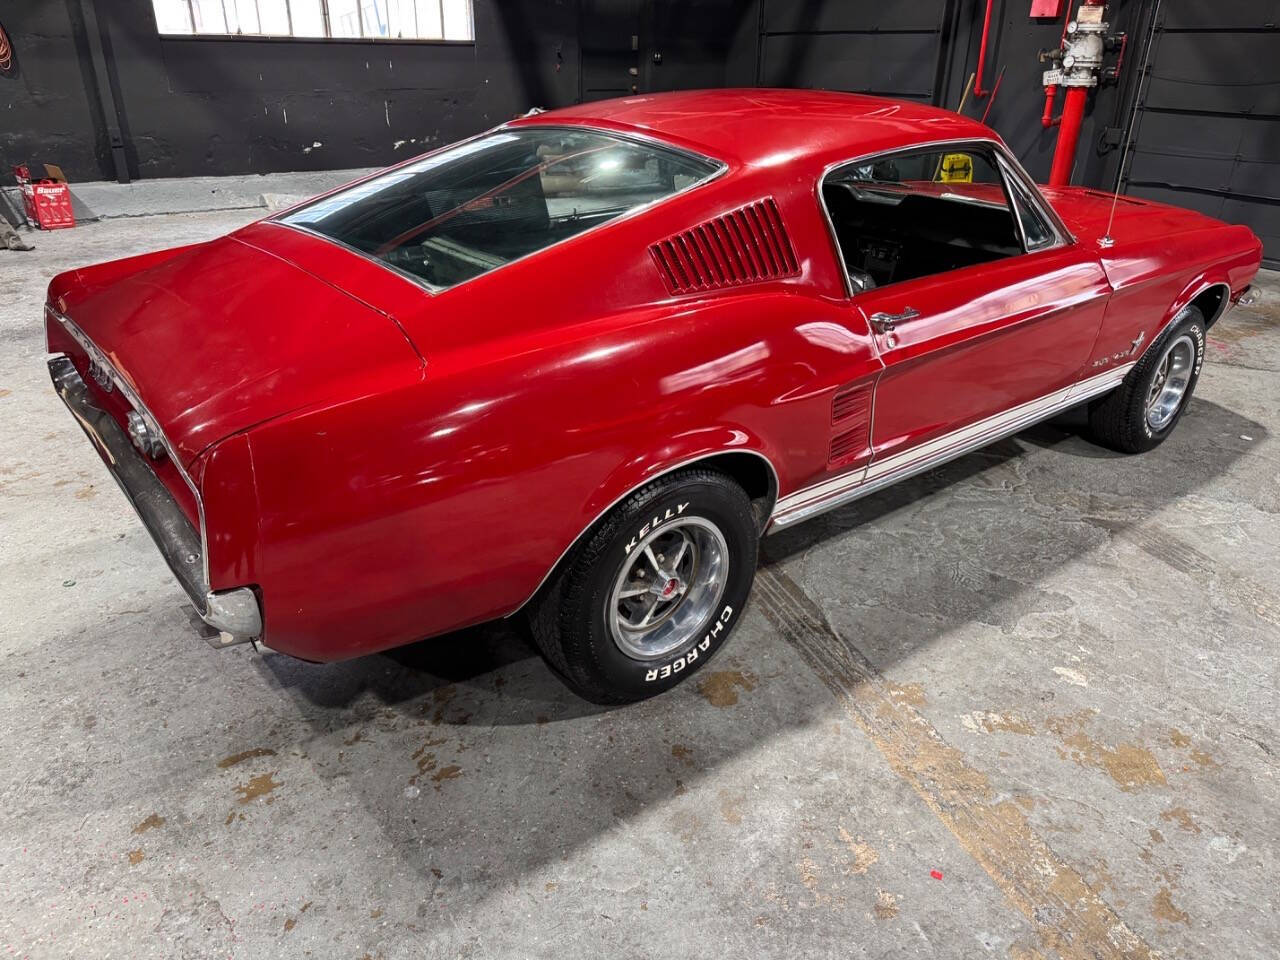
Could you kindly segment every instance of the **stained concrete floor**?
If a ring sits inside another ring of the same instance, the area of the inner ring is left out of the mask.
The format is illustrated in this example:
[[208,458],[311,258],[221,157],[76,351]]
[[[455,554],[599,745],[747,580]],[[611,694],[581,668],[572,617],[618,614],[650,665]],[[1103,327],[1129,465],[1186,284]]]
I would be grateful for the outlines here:
[[316,667],[242,648],[215,653],[191,635],[178,586],[46,380],[38,321],[46,279],[69,266],[222,233],[249,218],[242,212],[111,221],[37,238],[38,253],[0,255],[0,948],[6,955],[40,957],[927,957],[1276,957],[1280,940],[1277,641],[1280,637],[1280,276],[1267,275],[1262,305],[1230,315],[1214,330],[1199,392],[1174,437],[1152,455],[1124,459],[1089,444],[1068,416],[767,541],[757,589],[734,640],[700,682],[640,706],[599,710],[570,696],[510,625],[495,625],[354,662]]

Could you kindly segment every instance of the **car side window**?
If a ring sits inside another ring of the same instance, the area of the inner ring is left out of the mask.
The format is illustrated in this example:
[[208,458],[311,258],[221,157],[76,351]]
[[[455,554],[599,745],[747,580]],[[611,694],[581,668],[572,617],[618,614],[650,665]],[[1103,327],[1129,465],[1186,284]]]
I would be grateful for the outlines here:
[[854,293],[1022,254],[1022,241],[1003,177],[990,149],[964,145],[894,154],[878,160],[860,161],[832,170],[824,179],[821,192]]

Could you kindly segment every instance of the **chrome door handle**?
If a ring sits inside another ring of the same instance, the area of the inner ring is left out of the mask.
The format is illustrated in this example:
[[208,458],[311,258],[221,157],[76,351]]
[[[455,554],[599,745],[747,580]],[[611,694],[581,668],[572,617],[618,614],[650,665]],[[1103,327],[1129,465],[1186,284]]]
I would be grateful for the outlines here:
[[919,312],[913,308],[907,307],[901,313],[893,314],[882,312],[876,312],[870,315],[869,320],[872,326],[880,333],[888,333],[894,330],[897,323],[913,319],[919,317]]

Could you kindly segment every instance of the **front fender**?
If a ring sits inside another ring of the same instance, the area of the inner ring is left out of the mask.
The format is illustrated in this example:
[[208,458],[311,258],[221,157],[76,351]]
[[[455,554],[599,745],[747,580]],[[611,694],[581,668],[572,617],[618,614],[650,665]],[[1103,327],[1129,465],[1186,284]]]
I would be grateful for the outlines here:
[[1247,228],[1223,225],[1217,229],[1184,233],[1121,244],[1101,258],[1113,290],[1088,370],[1122,361],[1139,359],[1138,348],[1148,349],[1187,305],[1217,287],[1223,295],[1212,316],[1206,317],[1209,324],[1216,320],[1229,301],[1230,294],[1248,284],[1261,262],[1257,240]]

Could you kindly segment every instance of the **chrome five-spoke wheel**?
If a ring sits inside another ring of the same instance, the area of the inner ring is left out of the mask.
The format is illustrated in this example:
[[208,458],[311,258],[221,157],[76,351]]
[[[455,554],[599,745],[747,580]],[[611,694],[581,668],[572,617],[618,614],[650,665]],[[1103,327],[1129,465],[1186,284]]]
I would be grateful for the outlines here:
[[1191,337],[1185,334],[1173,341],[1165,351],[1158,364],[1155,376],[1148,391],[1145,407],[1147,421],[1152,430],[1160,431],[1172,420],[1185,398],[1191,379],[1196,357],[1196,346]]
[[666,473],[627,496],[597,520],[583,540],[574,547],[532,603],[529,620],[534,640],[549,662],[582,697],[600,704],[639,701],[668,690],[705,668],[733,634],[750,593],[758,551],[759,515],[742,484],[722,471],[696,465]]
[[682,646],[709,622],[723,595],[729,572],[729,550],[723,533],[711,522],[699,517],[687,517],[661,526],[642,538],[628,554],[614,582],[609,608],[611,634],[620,651],[637,660],[655,660]]

